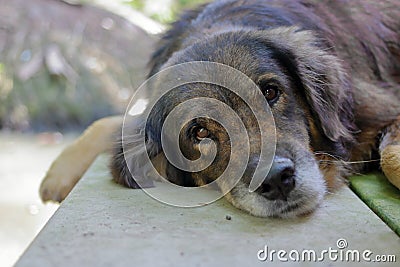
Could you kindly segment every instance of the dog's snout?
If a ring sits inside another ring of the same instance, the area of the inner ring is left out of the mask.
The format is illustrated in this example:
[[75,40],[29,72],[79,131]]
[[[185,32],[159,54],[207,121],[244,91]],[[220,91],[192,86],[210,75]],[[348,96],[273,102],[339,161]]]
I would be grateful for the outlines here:
[[267,176],[261,186],[262,195],[271,200],[287,200],[289,193],[293,190],[295,186],[294,169],[294,165],[293,161],[287,158],[279,157],[275,156],[272,166]]

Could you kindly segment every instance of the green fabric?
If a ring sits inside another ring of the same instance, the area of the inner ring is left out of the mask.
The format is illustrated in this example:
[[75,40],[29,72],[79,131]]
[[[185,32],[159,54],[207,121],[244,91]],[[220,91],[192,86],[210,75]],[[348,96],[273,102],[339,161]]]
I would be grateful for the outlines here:
[[379,173],[369,173],[371,174],[350,177],[350,184],[353,191],[376,213],[396,234],[400,236],[400,190],[390,184],[383,174]]

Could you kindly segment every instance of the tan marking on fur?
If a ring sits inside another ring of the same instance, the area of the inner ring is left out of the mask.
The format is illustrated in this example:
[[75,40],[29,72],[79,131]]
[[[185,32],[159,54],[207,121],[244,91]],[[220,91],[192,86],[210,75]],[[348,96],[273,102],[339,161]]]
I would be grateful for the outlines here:
[[108,117],[98,120],[88,127],[82,135],[70,145],[62,151],[60,155],[54,160],[40,186],[40,195],[43,201],[51,201],[62,202],[69,193],[98,155],[111,149],[113,142],[113,135],[121,125],[123,120],[123,116],[116,116],[112,117]]
[[323,174],[329,192],[333,192],[337,190],[342,186],[346,184],[346,180],[343,178],[347,176],[345,168],[343,166],[342,162],[339,161],[327,155],[317,155],[316,157],[319,162],[319,167],[321,171]]
[[343,172],[341,164],[333,163],[329,163],[331,164],[324,164],[320,165],[320,169],[324,176],[325,181],[329,192],[333,192],[336,191],[342,186],[346,184],[346,181],[341,174]]
[[[323,174],[326,185],[329,192],[333,192],[337,190],[342,186],[346,184],[346,180],[344,178],[346,173],[343,166],[343,163],[332,157],[326,154],[317,154],[316,159],[319,163],[319,168]],[[311,138],[315,144],[319,144],[321,141],[321,134],[314,122],[314,121],[310,115],[307,115],[309,123]]]
[[386,129],[386,133],[382,139],[381,143],[379,148],[381,156],[381,166],[383,171],[390,182],[398,188],[400,189],[400,118],[399,116],[395,123],[391,125]]
[[309,124],[310,138],[311,145],[312,145],[315,150],[315,148],[322,149],[323,149],[322,146],[323,139],[321,131],[317,127],[313,118],[310,114],[309,110],[303,104],[303,108],[307,113],[307,115],[306,116]]
[[[165,177],[167,177],[166,171],[167,167],[167,160],[164,154],[165,153],[160,153],[154,157],[151,161],[155,169],[156,169],[160,176]],[[158,180],[160,179],[155,179]]]
[[316,126],[313,120],[312,119],[308,119],[309,122],[310,132],[313,140],[319,143],[320,142],[321,134],[317,127]]
[[275,79],[279,79],[279,78],[276,74],[272,73],[265,73],[267,74],[263,74],[259,79],[260,80],[268,80]]

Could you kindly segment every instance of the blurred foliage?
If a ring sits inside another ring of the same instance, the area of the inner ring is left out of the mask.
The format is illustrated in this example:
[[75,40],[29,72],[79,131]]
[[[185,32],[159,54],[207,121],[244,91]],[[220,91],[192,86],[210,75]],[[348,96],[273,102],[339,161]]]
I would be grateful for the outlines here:
[[109,115],[123,113],[131,95],[145,77],[145,66],[150,55],[155,38],[148,35],[142,30],[122,18],[104,10],[89,6],[70,5],[60,1],[36,0],[14,0],[4,2],[0,8],[0,70],[0,129],[23,131],[60,131],[82,129],[96,119]]
[[[81,129],[91,123],[95,119],[109,115],[124,112],[129,97],[146,76],[145,66],[152,51],[152,46],[156,38],[148,34],[121,17],[104,10],[86,4],[94,0],[15,0],[2,2],[0,9],[0,129],[6,129],[24,131],[63,131],[69,129]],[[177,18],[182,9],[189,9],[208,0],[114,0],[124,4],[128,8],[133,8],[161,23],[169,23]]]
[[146,15],[159,22],[164,23],[170,23],[177,19],[180,13],[184,10],[193,8],[202,3],[210,2],[210,0],[156,0],[152,1],[148,0],[126,0],[125,3],[130,5],[136,9],[142,12]]
[[129,0],[131,1],[126,1],[125,3],[130,5],[134,8],[138,10],[143,10],[143,9],[145,5],[144,0]]
[[83,67],[83,64],[77,64],[74,68],[80,76],[79,82],[74,83],[63,77],[60,77],[50,74],[46,68],[42,68],[30,79],[23,81],[14,75],[8,78],[13,83],[13,87],[7,94],[3,94],[0,98],[0,118],[9,118],[2,122],[10,128],[17,130],[24,130],[30,128],[37,130],[62,130],[69,129],[85,125],[94,118],[103,116],[114,112],[111,103],[106,96],[101,90],[100,80],[90,78],[92,75],[88,69]]

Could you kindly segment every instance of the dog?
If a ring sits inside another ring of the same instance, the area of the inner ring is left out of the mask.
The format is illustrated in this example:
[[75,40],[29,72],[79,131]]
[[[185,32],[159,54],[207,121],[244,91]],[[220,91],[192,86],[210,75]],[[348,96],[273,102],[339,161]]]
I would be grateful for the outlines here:
[[[96,156],[103,151],[111,151],[112,155],[110,166],[112,175],[117,183],[133,188],[140,187],[131,173],[136,172],[137,162],[147,154],[153,161],[163,162],[158,169],[169,181],[182,186],[201,186],[215,181],[228,164],[230,149],[229,137],[220,124],[208,118],[198,118],[185,125],[179,136],[179,148],[187,159],[194,160],[200,156],[200,142],[210,139],[217,147],[215,158],[211,165],[201,171],[191,172],[181,170],[166,160],[160,138],[161,130],[166,116],[174,107],[193,97],[215,98],[231,107],[243,121],[249,133],[250,153],[246,169],[238,182],[224,197],[234,206],[256,216],[294,217],[310,213],[320,204],[326,192],[333,191],[344,184],[348,175],[365,171],[378,160],[387,178],[400,189],[400,19],[400,3],[396,0],[375,1],[361,0],[343,2],[302,0],[222,0],[206,4],[183,14],[162,37],[150,61],[149,78],[168,67],[187,62],[215,62],[227,65],[245,74],[257,85],[273,115],[276,129],[276,151],[269,171],[265,171],[265,179],[254,192],[248,190],[252,174],[258,163],[260,138],[254,118],[238,96],[219,86],[192,84],[181,87],[162,97],[159,104],[153,108],[145,125],[141,122],[131,123],[125,130],[130,132],[133,139],[138,129],[146,131],[145,147],[130,139],[125,149],[121,137],[113,140],[113,132],[120,132],[122,117],[106,118],[94,123],[72,146],[63,151],[50,168],[40,188],[42,200],[63,200]],[[193,109],[202,109],[202,105],[194,105]],[[231,155],[236,159],[242,155]]]

